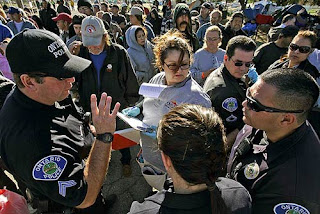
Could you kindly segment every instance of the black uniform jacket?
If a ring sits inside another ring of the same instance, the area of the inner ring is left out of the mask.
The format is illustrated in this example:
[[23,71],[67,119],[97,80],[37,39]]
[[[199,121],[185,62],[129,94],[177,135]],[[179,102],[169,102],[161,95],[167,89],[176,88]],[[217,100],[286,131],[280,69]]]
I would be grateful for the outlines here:
[[244,125],[242,118],[243,115],[242,110],[242,103],[245,99],[245,93],[246,87],[243,81],[239,79],[235,79],[223,65],[209,75],[205,82],[204,86],[204,90],[210,97],[213,106],[215,110],[219,115],[222,119],[226,128],[227,134],[231,132],[238,127],[239,131]]
[[8,97],[0,113],[0,154],[2,159],[13,175],[21,182],[30,189],[34,196],[41,200],[49,200],[68,207],[74,207],[82,203],[86,195],[87,189],[87,184],[84,178],[83,171],[85,164],[81,158],[80,154],[85,145],[84,140],[84,130],[82,118],[72,101],[70,97],[51,106],[42,104],[31,99],[22,93],[19,89],[15,88],[13,92]]
[[[305,122],[291,134],[283,139],[276,142],[269,142],[265,132],[258,130],[251,131],[252,127],[246,125],[239,133],[236,141],[232,149],[228,164],[228,176],[238,181],[248,189],[251,195],[253,202],[253,214],[266,214],[275,213],[279,214],[286,213],[296,213],[292,211],[298,211],[305,214],[309,213],[316,214],[320,213],[320,171],[318,170],[320,163],[320,142],[309,123]],[[245,138],[251,143],[248,151],[242,150],[243,155],[237,152],[241,148],[240,144]]]

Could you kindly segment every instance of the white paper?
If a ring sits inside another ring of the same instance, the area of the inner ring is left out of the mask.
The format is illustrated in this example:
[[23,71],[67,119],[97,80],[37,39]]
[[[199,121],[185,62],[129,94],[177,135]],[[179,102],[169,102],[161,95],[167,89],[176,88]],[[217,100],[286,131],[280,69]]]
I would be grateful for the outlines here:
[[120,112],[118,112],[117,115],[118,117],[133,128],[140,131],[145,131],[145,129],[150,128],[150,126],[144,123],[140,120],[136,118],[133,117],[129,117],[125,115]]
[[147,83],[143,83],[140,87],[139,90],[139,94],[145,96],[143,97],[158,98],[161,93],[167,86],[163,85]]

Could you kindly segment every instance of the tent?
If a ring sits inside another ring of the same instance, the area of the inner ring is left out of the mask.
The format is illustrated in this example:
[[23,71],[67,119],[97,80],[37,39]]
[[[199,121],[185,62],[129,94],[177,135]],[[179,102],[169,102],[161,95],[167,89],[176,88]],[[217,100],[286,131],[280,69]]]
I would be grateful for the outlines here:
[[[297,15],[297,12],[301,10],[303,8],[305,8],[301,5],[297,4],[292,4],[294,5],[290,5],[285,7],[278,13],[274,15],[274,19],[276,20],[274,24],[275,26],[280,25],[282,20],[284,16],[288,14],[292,14]],[[302,16],[307,16],[308,14],[305,9],[303,14],[300,15]]]

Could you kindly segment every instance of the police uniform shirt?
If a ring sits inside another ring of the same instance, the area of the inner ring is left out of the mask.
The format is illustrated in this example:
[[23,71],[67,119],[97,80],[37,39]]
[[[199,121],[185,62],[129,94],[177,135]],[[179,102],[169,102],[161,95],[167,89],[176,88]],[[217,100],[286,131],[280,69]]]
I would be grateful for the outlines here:
[[44,105],[33,100],[24,95],[17,87],[7,100],[0,114],[0,150],[1,156],[11,173],[25,184],[38,199],[43,200],[48,199],[69,207],[74,207],[82,203],[86,195],[87,189],[87,185],[83,175],[83,170],[85,166],[84,161],[80,158],[78,153],[84,145],[81,122],[77,111],[70,97],[60,103],[56,102],[53,106]]
[[[206,190],[200,192],[189,194],[180,194],[174,193],[173,186],[172,186],[167,190],[163,190],[147,198],[146,198],[144,202],[140,203],[136,201],[132,203],[131,208],[129,212],[131,214],[137,213],[142,214],[142,213],[149,214],[166,213],[185,214],[211,214],[211,205],[210,192]],[[221,194],[221,197],[231,214],[251,214],[251,198],[248,192],[242,185],[237,182],[230,179],[226,178],[219,177],[216,182],[216,186]]]
[[[245,154],[234,159],[236,153],[236,149],[245,136],[236,141],[229,160],[232,165],[231,169],[228,165],[228,175],[232,178],[238,181],[248,189],[252,197],[253,203],[253,213],[266,214],[274,213],[278,214],[291,213],[300,213],[309,214],[320,213],[320,173],[318,169],[320,164],[320,143],[309,123],[305,123],[293,133],[287,137],[277,142],[269,142],[265,132],[260,130],[254,133],[253,138],[247,138],[252,144],[252,148]],[[246,129],[251,127],[245,126]]]
[[225,126],[227,134],[231,132],[238,127],[239,131],[244,125],[242,118],[243,115],[242,110],[242,103],[245,98],[245,92],[246,88],[245,84],[242,80],[234,78],[223,65],[210,74],[206,80],[204,86],[204,91],[211,97],[212,106],[222,119]]

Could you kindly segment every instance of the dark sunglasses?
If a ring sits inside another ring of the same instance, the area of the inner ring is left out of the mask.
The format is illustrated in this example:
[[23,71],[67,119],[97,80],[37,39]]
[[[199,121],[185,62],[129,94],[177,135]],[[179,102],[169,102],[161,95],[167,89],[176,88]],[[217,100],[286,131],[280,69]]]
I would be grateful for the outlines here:
[[190,63],[187,63],[179,65],[174,65],[176,64],[172,65],[168,65],[168,64],[164,62],[165,65],[171,70],[175,72],[179,70],[180,67],[182,71],[183,70],[186,70],[190,68]]
[[[46,75],[48,74],[38,73],[31,73],[33,74],[29,74],[27,75],[34,78],[35,77],[52,77],[54,76]],[[54,77],[54,78],[59,79],[57,80],[62,81],[69,78],[64,78]]]
[[246,96],[247,104],[248,108],[256,112],[265,111],[265,112],[274,113],[301,113],[305,111],[303,110],[281,110],[276,108],[270,107],[265,106],[263,105],[258,101],[249,96],[250,92],[248,88],[246,92]]
[[307,46],[299,46],[295,44],[291,43],[289,46],[289,48],[293,51],[295,51],[299,49],[299,52],[302,53],[309,53],[311,51],[311,47]]
[[231,58],[233,57],[229,58],[233,61],[235,66],[239,67],[243,66],[244,63],[245,65],[245,66],[249,68],[250,66],[251,68],[252,62],[247,62],[245,63],[241,61],[235,61]]

